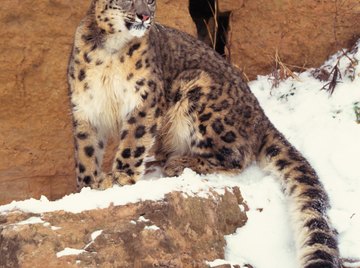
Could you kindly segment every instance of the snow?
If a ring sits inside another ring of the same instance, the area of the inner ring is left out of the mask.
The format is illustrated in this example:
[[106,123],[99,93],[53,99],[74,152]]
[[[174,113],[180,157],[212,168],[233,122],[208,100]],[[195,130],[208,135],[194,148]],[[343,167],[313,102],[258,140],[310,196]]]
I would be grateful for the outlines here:
[[148,230],[155,231],[161,229],[159,227],[155,225],[150,225],[152,226],[146,226],[145,225],[144,230]]
[[[350,77],[348,68],[350,61],[346,56],[339,59],[339,67],[342,74],[342,81],[337,86],[332,96],[322,88],[326,83],[314,78],[311,69],[298,75],[299,79],[288,78],[280,83],[278,88],[272,88],[271,76],[260,76],[249,84],[264,110],[273,123],[308,160],[317,172],[329,195],[332,207],[328,213],[339,234],[339,246],[342,257],[348,259],[360,259],[360,168],[359,164],[360,142],[360,124],[356,123],[357,117],[355,111],[360,105],[360,65],[355,66],[354,75]],[[222,194],[226,187],[239,186],[249,208],[248,214],[248,223],[234,233],[226,237],[225,260],[209,260],[209,264],[223,263],[240,264],[248,263],[258,268],[295,268],[295,250],[292,231],[289,225],[289,214],[287,210],[286,201],[275,178],[263,172],[256,165],[252,165],[241,174],[236,176],[216,174],[205,176],[199,175],[187,168],[179,178],[163,178],[158,171],[147,176],[136,184],[131,186],[117,187],[103,191],[98,191],[85,188],[79,193],[70,195],[56,201],[50,201],[44,196],[38,200],[32,199],[11,203],[0,207],[0,214],[13,210],[21,210],[26,212],[39,213],[61,210],[77,213],[86,210],[108,207],[110,204],[121,205],[147,200],[161,200],[168,192],[181,191],[186,196],[211,196],[210,188]],[[329,71],[337,63],[340,53],[329,59],[322,67]],[[80,254],[83,250],[67,249],[57,255]],[[348,54],[349,59],[360,60],[360,51]],[[41,217],[28,222],[41,223]],[[139,217],[138,222],[147,220]]]
[[91,235],[91,240],[84,248],[85,251],[89,246],[93,244],[97,237],[101,235],[103,231],[104,230],[96,230],[98,231],[94,231]]
[[96,230],[98,231],[94,231],[91,235],[92,242],[93,241],[95,241],[97,237],[101,235],[103,231],[104,230]]
[[228,261],[221,259],[217,259],[213,261],[208,261],[205,263],[211,267],[217,267],[223,265],[243,265],[247,263],[243,262],[245,263],[238,262],[236,263],[232,263]]
[[[288,223],[289,219],[284,197],[274,178],[261,174],[257,183],[252,183],[241,188],[243,196],[250,208],[248,212],[248,221],[244,227],[238,229],[236,233],[226,237],[227,245],[225,252],[225,259],[235,263],[241,263],[245,259],[247,262],[255,267],[272,267],[285,268],[294,267],[295,252],[295,248],[290,227]],[[259,170],[252,166],[249,176],[253,177]],[[258,253],[261,252],[261,257]]]
[[45,222],[39,217],[31,217],[23,221],[16,223],[16,225],[22,225],[35,224],[39,224],[43,223],[45,226]]
[[[223,192],[224,185],[218,181],[207,183],[205,177],[197,174],[190,169],[186,169],[182,177],[174,178],[164,178],[139,181],[136,185],[132,186],[114,187],[105,191],[96,191],[89,188],[84,188],[80,193],[68,195],[61,199],[56,201],[50,201],[43,195],[40,200],[32,199],[23,201],[13,202],[7,205],[0,206],[0,213],[12,210],[18,210],[35,213],[42,213],[62,210],[75,213],[78,213],[82,211],[100,208],[107,208],[110,204],[117,205],[124,205],[130,203],[134,203],[145,200],[162,200],[167,193],[174,191],[182,191],[190,196],[196,194],[207,193],[210,188]],[[156,186],[161,184],[161,187]]]
[[138,222],[149,222],[150,220],[145,218],[144,216],[140,216],[138,220]]
[[352,268],[352,267],[354,268],[358,268],[360,265],[360,261],[356,261],[358,262],[350,262],[352,263],[348,262],[345,262],[343,263],[345,267]]
[[[321,82],[313,77],[310,70],[299,75],[300,81],[288,79],[280,84],[279,88],[271,89],[271,83],[268,76],[259,77],[256,81],[250,82],[250,87],[259,100],[267,115],[278,129],[288,138],[290,142],[302,152],[316,170],[330,197],[332,208],[328,213],[339,234],[339,244],[341,256],[345,258],[360,258],[360,168],[359,164],[360,142],[360,124],[356,122],[356,116],[355,109],[358,105],[360,100],[360,65],[356,66],[354,77],[350,78],[347,74],[347,68],[351,61],[346,57],[342,57],[339,61],[339,65],[342,75],[342,80],[337,86],[332,96],[324,90],[320,90],[326,82]],[[329,66],[334,66],[341,54],[338,53],[322,66],[329,70]],[[360,58],[360,50],[356,53],[349,53],[348,56],[357,62]],[[254,262],[253,264],[258,267],[266,267],[258,265]],[[254,220],[249,216],[249,223]]]
[[61,251],[56,253],[56,256],[59,258],[65,256],[74,255],[78,255],[85,252],[85,250],[82,250],[70,248],[65,248],[65,249]]

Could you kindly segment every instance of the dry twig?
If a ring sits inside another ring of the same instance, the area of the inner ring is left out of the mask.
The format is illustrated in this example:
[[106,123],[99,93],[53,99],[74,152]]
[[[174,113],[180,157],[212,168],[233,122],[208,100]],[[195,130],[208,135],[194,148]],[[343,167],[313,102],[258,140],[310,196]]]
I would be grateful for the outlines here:
[[292,71],[291,70],[288,66],[289,66],[282,61],[280,57],[277,48],[273,60],[275,63],[275,65],[272,72],[272,88],[276,88],[279,86],[280,82],[290,77],[298,81],[300,81],[300,79],[297,74]]
[[213,32],[212,30],[209,22],[206,22],[204,19],[204,24],[205,24],[207,29],[209,38],[212,45],[213,49],[216,49],[217,40],[218,26],[218,4],[217,0],[215,0],[214,6],[214,10],[213,8],[209,2],[208,3],[209,6],[213,15],[214,27]]
[[340,58],[332,69],[330,73],[329,72],[329,77],[331,77],[330,81],[324,85],[321,89],[321,90],[325,90],[327,91],[332,95],[338,83],[341,82],[342,77],[341,72],[338,66]]

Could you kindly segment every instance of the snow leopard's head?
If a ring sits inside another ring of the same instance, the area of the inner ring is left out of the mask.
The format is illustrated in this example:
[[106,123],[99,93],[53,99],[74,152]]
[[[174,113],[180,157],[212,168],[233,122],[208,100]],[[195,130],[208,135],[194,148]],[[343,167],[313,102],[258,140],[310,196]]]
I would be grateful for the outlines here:
[[154,21],[154,18],[156,6],[156,0],[94,0],[93,4],[94,6],[96,20],[99,27],[103,29],[108,33],[113,34],[121,32],[127,32],[133,36],[140,37],[144,35],[146,31],[150,28]]

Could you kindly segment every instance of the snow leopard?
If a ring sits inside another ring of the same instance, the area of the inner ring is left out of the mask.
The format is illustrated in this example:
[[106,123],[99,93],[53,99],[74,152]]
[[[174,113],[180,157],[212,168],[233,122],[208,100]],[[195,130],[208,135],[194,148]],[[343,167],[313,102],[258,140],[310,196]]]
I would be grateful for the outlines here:
[[[76,168],[78,189],[87,186],[97,189],[106,189],[116,184],[121,185],[134,184],[145,174],[145,157],[153,153],[162,166],[164,174],[168,176],[179,176],[187,167],[201,174],[217,173],[238,174],[253,162],[276,176],[288,201],[291,221],[294,230],[299,268],[340,268],[337,235],[327,215],[329,207],[329,198],[315,171],[304,157],[271,123],[239,71],[211,48],[190,35],[155,22],[156,0],[93,0],[87,13],[77,28],[68,68],[68,79],[74,129]],[[107,172],[102,171],[103,154],[109,135],[118,135],[119,142],[111,170]]]

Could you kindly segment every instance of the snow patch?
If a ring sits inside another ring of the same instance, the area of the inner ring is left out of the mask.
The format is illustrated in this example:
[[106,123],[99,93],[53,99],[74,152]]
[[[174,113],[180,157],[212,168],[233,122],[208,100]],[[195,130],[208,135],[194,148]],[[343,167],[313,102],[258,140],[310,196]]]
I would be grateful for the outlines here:
[[[57,201],[50,201],[43,195],[40,200],[32,199],[21,201],[14,201],[7,205],[0,206],[0,213],[4,213],[15,210],[20,210],[25,212],[42,213],[63,210],[68,212],[77,213],[88,210],[105,208],[112,204],[116,206],[130,203],[134,203],[146,200],[153,200],[155,201],[162,200],[166,194],[175,191],[184,192],[190,196],[206,194],[210,189],[223,193],[226,185],[215,181],[212,183],[207,182],[207,177],[200,175],[189,169],[185,169],[182,176],[175,178],[162,178],[155,180],[140,180],[137,184],[130,186],[122,186],[124,187],[114,186],[113,188],[102,191],[93,190],[87,187],[82,189],[80,193],[72,194],[68,195]],[[160,187],[153,185],[162,185]]]
[[140,216],[137,221],[140,222],[149,222],[150,220],[145,218],[144,216]]
[[96,238],[102,234],[103,230],[96,230],[98,231],[94,231],[91,235],[91,240],[93,240],[89,242],[84,248],[85,250],[91,245],[95,242]]
[[47,224],[39,217],[31,217],[23,221],[17,223],[14,225],[20,225],[35,224]]
[[159,227],[155,225],[150,225],[152,226],[146,226],[145,225],[144,230],[149,230],[153,231],[160,230],[160,228]]
[[91,238],[94,242],[96,239],[96,238],[102,234],[103,230],[96,230],[98,231],[94,231],[91,235]]
[[243,267],[246,263],[245,261],[237,263],[236,264],[225,260],[223,259],[217,259],[213,261],[206,261],[206,264],[210,266],[211,267],[215,267],[223,265],[231,265],[231,267],[235,267],[235,265],[237,265]]
[[61,251],[56,253],[56,256],[59,258],[64,256],[77,255],[81,254],[82,253],[87,252],[84,250],[82,250],[70,248],[65,248],[65,249]]

